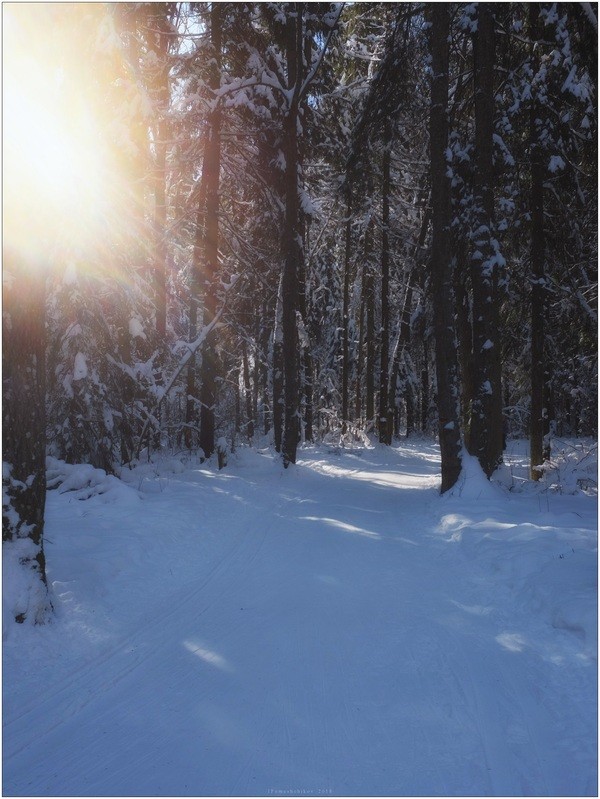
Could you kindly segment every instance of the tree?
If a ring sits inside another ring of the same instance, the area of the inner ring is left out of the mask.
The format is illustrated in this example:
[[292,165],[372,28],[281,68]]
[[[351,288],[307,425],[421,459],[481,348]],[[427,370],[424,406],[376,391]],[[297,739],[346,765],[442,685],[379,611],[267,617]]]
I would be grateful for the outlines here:
[[85,19],[61,61],[69,98],[60,112],[74,129],[88,115],[103,159],[103,187],[93,195],[100,226],[86,226],[86,244],[62,246],[60,262],[47,284],[47,406],[52,455],[118,472],[122,465],[161,446],[199,448],[209,457],[218,435],[234,442],[267,433],[286,466],[295,462],[301,437],[339,439],[373,433],[383,442],[418,429],[432,433],[436,406],[446,491],[460,470],[461,436],[489,476],[502,457],[503,413],[509,434],[527,435],[531,413],[533,467],[553,430],[594,433],[597,373],[596,111],[594,10],[580,5],[471,4],[439,8],[416,3],[99,4],[69,11],[56,27],[66,32]]
[[45,373],[45,276],[36,270],[42,267],[41,256],[36,264],[11,243],[13,232],[7,225],[5,229],[4,268],[5,284],[3,318],[3,524],[4,557],[13,567],[22,570],[24,589],[11,610],[18,622],[29,621],[40,623],[46,621],[52,608],[47,585],[43,539],[46,490],[45,463],[46,454]]
[[[531,397],[530,434],[530,471],[532,479],[539,480],[542,473],[539,467],[549,456],[549,452],[545,452],[544,438],[549,431],[547,405],[547,388],[544,351],[544,325],[546,313],[547,296],[545,278],[544,188],[545,166],[543,162],[543,150],[540,140],[539,121],[540,111],[536,88],[533,88],[534,96],[531,103],[529,128],[531,169],[531,270],[532,274],[531,303]],[[539,73],[539,65],[536,43],[541,38],[539,8],[533,4],[529,5],[529,32],[534,50],[532,68],[535,76]]]
[[433,312],[434,317],[437,388],[438,430],[442,461],[442,493],[452,488],[458,479],[461,468],[460,450],[461,446],[458,406],[458,374],[457,369],[452,295],[452,276],[450,252],[450,190],[446,154],[448,147],[449,25],[451,11],[446,3],[434,4],[431,10],[431,60],[432,79],[431,86],[430,135],[432,226],[431,263]]
[[[202,256],[204,292],[204,325],[209,325],[214,320],[217,307],[217,283],[219,271],[219,194],[221,159],[221,104],[216,96],[210,118],[208,138],[203,169],[206,176],[206,205]],[[211,456],[215,447],[215,415],[217,367],[216,328],[206,340],[203,351],[200,375],[201,386],[200,397],[200,446],[207,458]],[[223,7],[215,2],[210,9],[210,25],[212,52],[212,63],[210,87],[215,95],[220,85],[221,47],[221,17]]]
[[471,262],[471,279],[473,290],[473,373],[474,392],[471,414],[470,451],[477,456],[488,478],[502,461],[502,430],[501,355],[499,303],[499,270],[504,261],[493,233],[494,203],[493,141],[494,129],[494,28],[495,20],[491,4],[477,4],[477,28],[474,34],[474,68],[475,146],[474,198]]

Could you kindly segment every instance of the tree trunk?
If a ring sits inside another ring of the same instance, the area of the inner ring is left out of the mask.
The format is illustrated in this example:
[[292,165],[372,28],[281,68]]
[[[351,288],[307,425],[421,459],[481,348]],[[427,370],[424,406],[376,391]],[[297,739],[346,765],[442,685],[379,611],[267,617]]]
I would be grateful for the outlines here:
[[429,427],[429,411],[430,395],[429,372],[429,364],[428,341],[424,339],[423,344],[423,367],[421,371],[421,391],[420,414],[420,427],[422,433],[427,434]]
[[304,251],[308,249],[308,245],[302,250],[299,265],[299,310],[304,330],[304,340],[301,346],[302,352],[302,389],[304,409],[304,440],[309,442],[313,441],[313,361],[311,353],[309,335],[308,310],[306,276],[306,266],[304,258]]
[[275,449],[279,454],[282,450],[284,409],[284,375],[283,352],[283,330],[282,288],[283,274],[279,283],[276,305],[275,320],[273,335],[273,346],[272,363],[273,375],[272,379],[273,399],[273,420]]
[[[406,291],[400,317],[400,321],[398,333],[392,356],[392,363],[388,386],[388,409],[387,414],[390,436],[395,433],[398,426],[393,419],[397,414],[396,399],[397,383],[404,350],[409,346],[411,337],[411,312],[413,297],[413,279],[415,272],[419,267],[419,255],[425,243],[427,233],[431,219],[431,210],[428,206],[424,212],[418,238],[412,253],[412,266],[406,281]],[[418,395],[413,389],[412,395],[413,417],[416,410],[415,406]],[[408,420],[407,422],[407,436],[408,434]]]
[[431,8],[431,28],[432,76],[430,120],[431,183],[432,191],[432,226],[431,269],[433,288],[433,306],[436,359],[438,427],[442,464],[442,493],[453,487],[459,476],[461,468],[460,447],[460,429],[457,403],[458,395],[458,380],[453,312],[452,275],[449,247],[450,241],[450,188],[447,173],[446,152],[448,145],[449,27],[450,15],[450,5],[445,3],[436,3]]
[[[198,311],[202,286],[202,270],[206,196],[207,190],[207,171],[203,168],[196,217],[196,224],[191,271],[188,328],[189,343],[195,341],[198,335]],[[193,434],[198,426],[200,398],[197,383],[197,354],[193,353],[189,360],[187,370],[185,427],[184,439],[186,448],[191,450],[197,437]],[[205,151],[204,162],[208,156],[207,150]]]
[[[204,251],[204,315],[203,322],[205,326],[212,322],[216,314],[217,298],[217,281],[219,265],[218,255],[219,237],[219,192],[221,149],[221,106],[216,102],[211,115],[204,168],[207,176]],[[207,337],[204,344],[200,374],[201,379],[200,406],[200,447],[208,459],[215,450],[215,417],[217,362],[217,330],[213,329]],[[214,92],[220,87],[221,50],[221,21],[222,5],[214,3],[211,9],[211,40],[214,62],[211,74],[210,87]]]
[[243,375],[246,412],[246,434],[249,441],[251,441],[254,435],[254,421],[252,403],[252,394],[247,349],[247,342],[243,338],[242,345]]
[[342,329],[341,333],[342,341],[342,408],[341,412],[342,418],[342,435],[346,435],[349,418],[349,305],[350,271],[351,227],[351,213],[352,209],[351,188],[348,175],[346,181],[346,206],[345,239],[342,310]]
[[473,398],[473,362],[472,358],[473,346],[473,330],[470,311],[470,297],[467,288],[467,282],[468,274],[461,268],[462,256],[466,259],[466,254],[459,247],[459,253],[455,266],[455,280],[454,285],[456,301],[457,319],[458,353],[461,378],[461,416],[463,435],[466,447],[470,452],[470,427]]
[[284,262],[282,280],[282,349],[284,372],[284,417],[282,451],[284,467],[296,462],[296,453],[299,440],[299,377],[297,315],[298,307],[298,284],[300,264],[302,256],[302,243],[299,210],[298,184],[299,180],[299,151],[298,132],[299,110],[299,90],[302,78],[303,31],[303,3],[295,3],[295,15],[290,15],[287,25],[287,47],[288,89],[292,94],[284,121],[283,140],[283,149],[285,160],[285,215],[283,237],[283,248]]
[[[539,480],[542,475],[541,467],[545,461],[544,440],[549,431],[547,400],[545,389],[546,383],[546,375],[544,345],[547,296],[545,279],[544,188],[545,168],[543,152],[536,123],[540,111],[534,88],[530,112],[530,143],[531,179],[530,196],[531,218],[531,271],[532,275],[531,290],[531,405],[530,428],[530,475],[533,480]],[[533,73],[537,74],[539,67],[539,59],[535,45],[540,36],[539,7],[531,2],[529,6],[530,37],[533,43]]]
[[[259,383],[261,394],[261,408],[264,436],[269,433],[271,422],[269,415],[269,381],[268,358],[270,331],[266,322],[267,318],[267,304],[264,300],[262,305],[261,326],[261,330],[259,340],[259,353],[258,357],[259,365]],[[257,402],[257,414],[258,412],[258,400]]]
[[488,478],[502,461],[502,422],[501,355],[498,284],[499,256],[492,232],[494,207],[493,180],[494,89],[493,85],[494,51],[494,15],[491,4],[479,3],[477,29],[474,37],[475,135],[475,167],[474,186],[475,204],[471,274],[473,294],[473,353],[474,385],[470,437],[471,453],[477,456]]
[[366,306],[366,274],[367,266],[364,262],[362,266],[361,287],[361,295],[358,320],[359,332],[357,354],[356,379],[355,406],[355,419],[357,424],[360,425],[362,420],[362,399],[364,360],[365,322]]
[[384,132],[385,146],[383,158],[382,193],[382,239],[381,262],[381,326],[379,410],[379,442],[389,445],[392,443],[392,427],[388,420],[389,349],[390,325],[389,314],[389,232],[390,210],[390,172],[392,129],[387,119]]
[[155,140],[154,196],[155,200],[154,219],[155,252],[154,277],[154,295],[156,314],[156,329],[159,345],[165,343],[167,310],[167,221],[166,186],[166,157],[169,134],[169,65],[168,61],[169,43],[168,20],[164,4],[156,5],[157,13],[151,13],[149,17],[149,25],[157,57],[156,76],[153,82],[156,100],[157,123],[154,130]]
[[400,317],[400,322],[392,357],[392,366],[390,371],[387,396],[388,396],[387,423],[390,434],[390,444],[394,425],[394,415],[396,408],[396,398],[398,379],[400,374],[404,351],[408,346],[410,342],[410,317],[411,311],[413,290],[412,285],[412,269],[407,280],[406,291]]
[[52,609],[47,586],[43,540],[46,491],[45,459],[46,455],[45,367],[46,347],[45,316],[45,275],[34,272],[36,266],[5,245],[4,266],[5,284],[3,318],[3,540],[6,544],[4,563],[11,568],[20,569],[23,575],[20,579],[28,585],[28,591],[19,597],[18,604],[9,609],[17,622],[45,623]]
[[[374,425],[375,409],[375,370],[376,352],[375,329],[375,279],[372,265],[368,260],[365,264],[366,273],[365,286],[366,320],[365,338],[366,348],[365,381],[365,412],[366,416],[365,425],[366,431],[371,431]],[[370,222],[365,239],[365,255],[370,254],[373,248],[373,226]]]

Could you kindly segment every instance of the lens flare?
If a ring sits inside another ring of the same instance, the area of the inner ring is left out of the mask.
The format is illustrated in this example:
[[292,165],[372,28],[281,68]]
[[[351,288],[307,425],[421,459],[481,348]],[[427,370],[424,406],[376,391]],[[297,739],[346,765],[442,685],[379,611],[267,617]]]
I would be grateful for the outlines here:
[[4,241],[10,246],[19,249],[28,260],[37,264],[58,244],[82,245],[94,235],[100,217],[104,194],[102,152],[90,112],[86,116],[81,102],[75,103],[61,80],[60,65],[36,60],[35,50],[22,34],[18,22],[5,13],[4,21],[3,132]]

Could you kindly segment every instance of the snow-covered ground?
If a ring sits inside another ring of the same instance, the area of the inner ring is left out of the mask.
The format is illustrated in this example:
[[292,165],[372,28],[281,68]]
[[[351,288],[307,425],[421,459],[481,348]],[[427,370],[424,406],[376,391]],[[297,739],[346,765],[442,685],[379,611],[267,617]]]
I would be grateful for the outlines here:
[[[51,463],[49,479],[60,487],[48,493],[46,550],[57,613],[56,622],[43,628],[4,623],[4,795],[40,795],[597,795],[596,449],[588,442],[555,442],[553,469],[536,486],[525,480],[524,442],[509,442],[507,462],[495,485],[487,482],[470,459],[454,496],[439,498],[439,450],[429,441],[413,441],[395,447],[303,448],[298,465],[285,471],[269,451],[238,450],[225,470],[172,458],[124,472],[125,483],[92,469]],[[10,603],[10,575],[4,582]]]

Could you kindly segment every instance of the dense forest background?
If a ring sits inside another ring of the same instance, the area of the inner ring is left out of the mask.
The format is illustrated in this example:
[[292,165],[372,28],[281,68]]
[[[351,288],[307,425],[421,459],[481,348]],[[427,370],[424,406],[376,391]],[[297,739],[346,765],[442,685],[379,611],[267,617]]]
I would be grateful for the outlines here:
[[5,118],[4,354],[4,539],[23,545],[22,562],[43,576],[44,457],[48,453],[72,463],[89,463],[110,473],[164,448],[220,458],[238,445],[271,442],[286,466],[295,462],[298,445],[320,439],[348,442],[372,433],[383,444],[418,433],[440,437],[443,491],[457,480],[463,443],[490,476],[501,461],[506,436],[530,437],[532,479],[541,474],[550,435],[597,435],[597,5],[588,3],[353,3],[75,3],[12,8],[5,29],[5,82],[19,108],[30,93],[30,130],[58,119],[62,164]]

